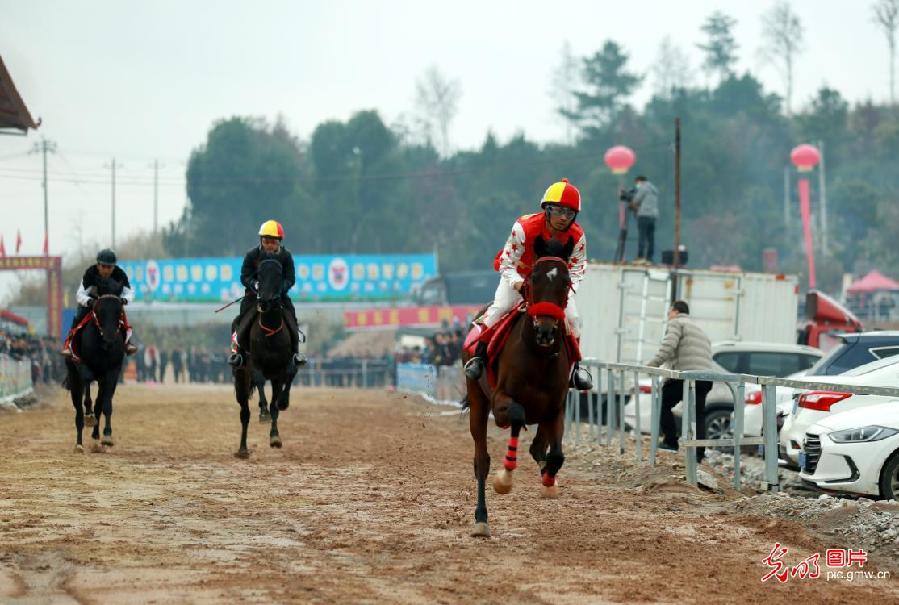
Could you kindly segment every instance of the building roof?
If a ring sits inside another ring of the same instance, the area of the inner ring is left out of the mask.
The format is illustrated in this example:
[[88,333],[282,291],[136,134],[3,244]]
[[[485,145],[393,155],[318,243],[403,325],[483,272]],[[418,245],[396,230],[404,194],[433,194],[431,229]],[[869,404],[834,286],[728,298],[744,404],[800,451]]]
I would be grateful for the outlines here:
[[20,96],[8,71],[0,56],[0,134],[11,129],[26,133],[28,129],[35,129],[40,125],[40,121],[35,122]]

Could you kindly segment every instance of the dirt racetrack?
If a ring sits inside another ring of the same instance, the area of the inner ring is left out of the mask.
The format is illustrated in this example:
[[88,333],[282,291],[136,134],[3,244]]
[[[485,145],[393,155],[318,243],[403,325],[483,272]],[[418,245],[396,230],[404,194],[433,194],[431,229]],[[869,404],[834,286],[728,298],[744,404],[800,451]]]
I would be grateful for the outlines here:
[[[281,415],[282,450],[268,449],[268,428],[253,418],[250,432],[251,460],[235,459],[239,433],[238,409],[230,388],[219,386],[125,386],[117,394],[113,424],[116,445],[105,453],[74,454],[73,410],[61,389],[44,393],[45,404],[22,413],[0,413],[0,603],[434,603],[518,603],[693,602],[792,603],[899,602],[899,587],[891,561],[870,558],[865,570],[892,572],[893,579],[825,580],[824,549],[842,547],[792,522],[731,512],[736,493],[707,493],[666,478],[679,469],[673,455],[656,468],[637,467],[614,452],[571,448],[560,476],[561,499],[541,500],[535,464],[529,458],[521,462],[511,495],[488,494],[492,539],[469,538],[475,504],[471,443],[466,419],[410,396],[376,391],[295,389],[290,409]],[[815,552],[821,552],[821,578],[760,582],[770,568],[762,563],[777,541],[790,548],[783,561],[791,566]],[[491,429],[493,469],[502,458],[504,433]],[[532,434],[525,433],[524,452]]]

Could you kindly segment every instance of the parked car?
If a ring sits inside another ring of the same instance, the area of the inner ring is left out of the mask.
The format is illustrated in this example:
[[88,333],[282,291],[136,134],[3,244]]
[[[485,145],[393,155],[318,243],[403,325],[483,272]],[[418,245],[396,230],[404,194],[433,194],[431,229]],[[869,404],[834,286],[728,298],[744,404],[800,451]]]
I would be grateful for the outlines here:
[[899,499],[899,399],[888,402],[859,408],[829,415],[807,428],[800,457],[801,470],[800,478],[822,489],[877,496],[887,499]]
[[[808,370],[787,376],[791,379],[800,379],[806,377],[839,375],[876,360],[899,354],[899,332],[893,331],[839,334],[840,344],[832,349]],[[761,386],[748,384],[745,393],[744,436],[761,436],[763,417]],[[792,410],[794,389],[787,387],[776,387],[776,414],[778,418],[778,427],[782,426],[785,418]]]
[[[776,376],[781,377],[808,369],[822,357],[821,350],[802,345],[731,341],[723,341],[712,345],[712,358],[716,372]],[[709,439],[732,437],[733,393],[726,383],[715,383],[706,400],[706,434]],[[642,432],[649,433],[651,416],[650,381],[646,380],[640,383],[640,424]],[[636,401],[632,398],[625,408],[625,422],[632,427],[636,426]],[[679,403],[673,410],[678,422],[683,403]]]
[[[798,468],[800,464],[799,458],[807,429],[813,424],[832,414],[853,409],[875,405],[894,399],[886,396],[853,394],[835,388],[834,390],[811,390],[795,394],[793,407],[790,414],[786,416],[779,440],[780,455],[788,465]],[[899,386],[899,357],[892,356],[859,367],[842,375],[815,377],[815,382],[820,382],[862,386],[893,387]]]

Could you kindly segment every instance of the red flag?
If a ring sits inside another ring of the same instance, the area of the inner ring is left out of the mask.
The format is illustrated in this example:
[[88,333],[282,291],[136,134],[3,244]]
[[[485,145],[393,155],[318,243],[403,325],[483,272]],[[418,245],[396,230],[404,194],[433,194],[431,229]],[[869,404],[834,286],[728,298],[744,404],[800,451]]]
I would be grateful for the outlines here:
[[5,245],[4,242],[3,237],[4,236],[0,235],[0,257],[6,257]]
[[15,253],[18,254],[20,250],[22,242],[21,234],[19,229],[17,229],[16,243],[15,248]]
[[48,236],[49,235],[45,234],[43,245],[43,254],[44,256],[48,256]]

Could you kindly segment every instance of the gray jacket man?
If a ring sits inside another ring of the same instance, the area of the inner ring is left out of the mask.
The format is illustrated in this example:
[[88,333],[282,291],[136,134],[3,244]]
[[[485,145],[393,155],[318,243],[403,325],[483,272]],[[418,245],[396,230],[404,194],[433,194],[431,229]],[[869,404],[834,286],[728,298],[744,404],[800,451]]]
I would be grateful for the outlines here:
[[[673,303],[668,315],[668,325],[658,352],[646,365],[656,367],[666,365],[673,370],[708,370],[713,368],[710,340],[703,330],[697,325],[689,315],[689,308],[686,302],[679,300]],[[683,381],[679,379],[667,379],[662,386],[662,400],[660,426],[663,437],[662,449],[677,451],[678,443],[672,408],[682,399],[683,389]],[[696,381],[696,415],[697,439],[704,439],[706,434],[705,417],[705,401],[713,383],[709,381]],[[704,456],[704,447],[697,449],[697,460],[701,461]]]
[[635,210],[638,224],[638,247],[637,260],[651,263],[654,251],[654,237],[655,223],[659,215],[659,209],[658,192],[655,186],[644,176],[638,176],[635,180],[636,191],[630,206]]

